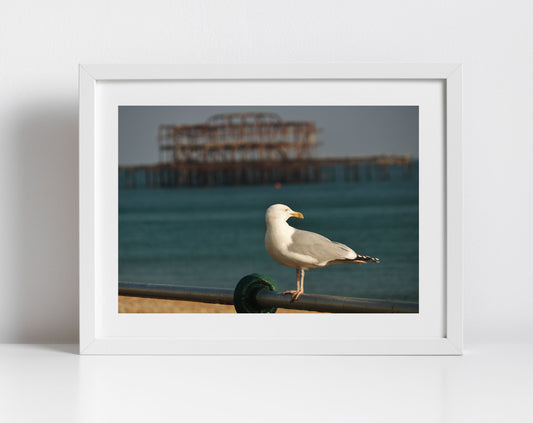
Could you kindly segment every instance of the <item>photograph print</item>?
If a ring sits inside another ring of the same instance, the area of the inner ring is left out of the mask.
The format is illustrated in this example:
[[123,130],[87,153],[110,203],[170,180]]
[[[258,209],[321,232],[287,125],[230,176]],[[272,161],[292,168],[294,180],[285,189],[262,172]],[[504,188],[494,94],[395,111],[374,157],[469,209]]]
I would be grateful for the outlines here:
[[118,183],[119,197],[119,242],[118,313],[418,313],[419,289],[419,112],[418,106],[120,106]]

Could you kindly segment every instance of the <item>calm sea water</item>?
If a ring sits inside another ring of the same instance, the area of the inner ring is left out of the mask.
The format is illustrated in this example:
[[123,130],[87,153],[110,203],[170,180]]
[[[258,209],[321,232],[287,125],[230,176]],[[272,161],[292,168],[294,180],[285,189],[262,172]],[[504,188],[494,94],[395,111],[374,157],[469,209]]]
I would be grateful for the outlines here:
[[272,186],[232,187],[177,189],[128,189],[119,191],[119,280],[213,287],[233,288],[242,277],[253,272],[266,274],[275,280],[281,290],[296,288],[295,270],[278,264],[268,254],[264,245],[265,224],[264,219],[265,210],[270,204],[283,203],[304,214],[305,220],[290,218],[289,223],[296,227],[320,233],[333,240],[347,244],[357,252],[381,258],[381,263],[360,265],[344,264],[309,270],[305,277],[305,293],[418,301],[418,180],[416,176],[410,180],[395,179],[391,181],[374,182],[285,185],[278,189]]

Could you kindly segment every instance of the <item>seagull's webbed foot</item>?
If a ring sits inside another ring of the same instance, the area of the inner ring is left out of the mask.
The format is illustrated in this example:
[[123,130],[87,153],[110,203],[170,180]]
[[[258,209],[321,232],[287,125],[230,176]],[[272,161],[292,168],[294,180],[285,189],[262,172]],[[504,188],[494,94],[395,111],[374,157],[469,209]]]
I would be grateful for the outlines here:
[[282,293],[282,295],[286,295],[290,293],[291,297],[290,303],[297,301],[303,292],[302,290],[290,290]]

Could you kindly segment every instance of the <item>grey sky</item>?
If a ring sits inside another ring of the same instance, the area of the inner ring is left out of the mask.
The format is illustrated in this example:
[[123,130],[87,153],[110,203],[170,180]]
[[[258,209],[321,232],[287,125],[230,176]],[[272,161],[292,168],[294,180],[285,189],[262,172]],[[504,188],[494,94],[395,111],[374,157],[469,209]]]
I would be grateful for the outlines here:
[[203,123],[212,115],[222,113],[247,112],[259,111],[276,113],[284,120],[315,121],[317,127],[322,129],[317,138],[321,143],[318,149],[318,156],[339,156],[381,154],[412,154],[418,157],[418,106],[412,106],[119,106],[119,163],[123,165],[156,163],[158,159],[157,131],[160,124],[190,124]]

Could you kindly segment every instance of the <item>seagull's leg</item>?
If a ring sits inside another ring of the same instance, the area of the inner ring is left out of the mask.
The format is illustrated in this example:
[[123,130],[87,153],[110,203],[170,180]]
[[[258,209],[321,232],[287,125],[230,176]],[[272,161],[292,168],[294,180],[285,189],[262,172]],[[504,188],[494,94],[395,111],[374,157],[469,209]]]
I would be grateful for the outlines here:
[[297,283],[297,289],[295,290],[289,290],[282,293],[282,295],[290,294],[291,296],[291,303],[295,301],[299,296],[300,290],[300,281],[303,270],[299,268],[296,269]]
[[291,302],[298,300],[301,295],[304,291],[304,278],[305,272],[303,268],[301,269],[300,270],[300,282],[298,288],[297,286],[297,291],[295,295],[291,298]]

